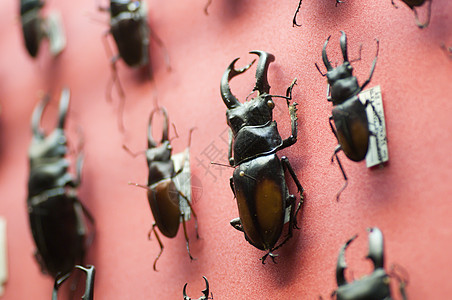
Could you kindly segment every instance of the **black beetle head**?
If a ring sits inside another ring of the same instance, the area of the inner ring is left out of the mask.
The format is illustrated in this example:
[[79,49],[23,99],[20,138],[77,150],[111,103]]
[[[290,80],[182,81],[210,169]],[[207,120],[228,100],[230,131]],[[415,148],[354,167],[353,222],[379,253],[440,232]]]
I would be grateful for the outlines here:
[[33,136],[31,144],[29,148],[29,154],[30,162],[33,163],[35,159],[59,157],[63,157],[67,151],[67,139],[65,135],[64,128],[70,97],[70,92],[67,88],[62,91],[60,100],[59,113],[59,117],[57,125],[53,132],[47,137],[39,125],[41,120],[42,114],[51,97],[48,96],[44,97],[42,101],[38,104],[33,113],[32,118],[32,128]]
[[275,60],[274,55],[261,51],[252,51],[249,53],[258,55],[259,59],[256,70],[256,82],[253,91],[257,91],[258,95],[250,100],[243,103],[240,103],[232,93],[229,86],[229,81],[234,77],[248,70],[255,60],[254,60],[248,65],[241,69],[236,70],[234,66],[238,58],[234,60],[228,67],[223,76],[221,82],[221,94],[224,102],[228,109],[226,113],[227,117],[227,121],[234,134],[238,132],[243,126],[255,126],[264,125],[272,120],[272,111],[275,105],[270,94],[269,96],[270,85],[268,84],[267,75],[269,64]]
[[120,13],[125,12],[134,12],[138,10],[141,4],[140,1],[124,0],[111,0],[110,3],[110,9],[111,17],[115,17],[119,15]]
[[375,227],[369,229],[369,251],[367,257],[373,262],[374,270],[371,274],[364,277],[356,281],[348,282],[345,278],[345,270],[347,267],[345,260],[345,253],[346,249],[357,236],[356,235],[346,242],[341,248],[337,263],[336,276],[338,287],[336,294],[338,300],[348,300],[373,299],[378,300],[389,299],[386,297],[390,297],[389,282],[389,277],[384,268],[383,236],[381,231]]
[[[148,162],[157,161],[166,161],[170,160],[172,149],[172,147],[168,138],[169,123],[168,118],[167,112],[165,108],[161,107],[154,110],[151,114],[149,118],[148,129],[148,148],[146,151],[146,157]],[[160,143],[158,146],[157,144],[152,136],[152,121],[154,115],[157,111],[161,111],[164,117],[163,127],[162,132],[162,138]]]
[[[198,300],[205,300],[209,299],[208,294],[209,296],[209,284],[205,276],[202,277],[204,278],[206,285],[206,290],[205,288],[202,292],[203,294],[204,295],[197,299]],[[183,294],[184,300],[191,300],[191,298],[187,296],[186,292],[187,282],[184,286],[183,290]]]

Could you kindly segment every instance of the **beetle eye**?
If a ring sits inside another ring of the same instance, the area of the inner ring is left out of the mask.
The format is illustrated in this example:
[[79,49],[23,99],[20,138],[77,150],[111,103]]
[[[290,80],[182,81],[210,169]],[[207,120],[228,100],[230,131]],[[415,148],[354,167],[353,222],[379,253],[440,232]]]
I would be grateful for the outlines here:
[[273,109],[275,106],[274,102],[272,100],[268,100],[267,102],[267,106],[271,109]]

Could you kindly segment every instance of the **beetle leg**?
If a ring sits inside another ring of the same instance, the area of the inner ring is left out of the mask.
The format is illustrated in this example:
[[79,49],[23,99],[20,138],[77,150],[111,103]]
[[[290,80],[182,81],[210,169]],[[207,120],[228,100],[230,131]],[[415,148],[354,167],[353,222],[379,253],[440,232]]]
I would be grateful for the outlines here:
[[155,221],[152,225],[151,229],[148,234],[148,238],[150,241],[151,235],[152,231],[153,232],[158,242],[160,247],[160,251],[155,260],[153,266],[154,271],[157,271],[156,266],[157,261],[160,257],[163,251],[164,247],[163,243],[162,243],[160,238],[155,229],[156,225]]
[[186,202],[189,207],[195,221],[195,226],[196,236],[198,240],[199,238],[198,227],[198,223],[197,216],[194,210],[193,209],[191,204],[188,198],[188,197],[178,190],[179,195],[182,196],[183,199],[187,201]]
[[186,242],[186,246],[187,250],[190,260],[195,260],[195,258],[193,258],[190,252],[189,244],[189,240],[186,228],[186,224],[184,214],[185,213],[181,213],[183,229]]
[[230,179],[230,185],[232,192],[233,190],[234,198],[236,198],[235,188],[233,180],[233,176],[231,176]]
[[334,157],[335,157],[343,176],[345,181],[343,186],[342,187],[338,192],[336,196],[336,200],[339,201],[340,194],[344,191],[348,184],[348,179],[342,165],[338,156],[337,153],[342,150],[341,145],[337,145],[334,152],[332,157],[331,160],[332,164],[334,161]]
[[277,254],[272,254],[274,253],[270,252],[277,248],[278,248],[280,247],[275,247],[262,257],[259,259],[262,260],[262,264],[265,264],[265,260],[269,255],[273,262],[273,263],[277,263],[276,262],[275,258],[279,255]]
[[[228,159],[230,166],[234,166],[234,159],[232,155],[233,149],[233,134],[231,129],[229,129],[228,132],[228,141],[229,145],[228,150]],[[232,180],[232,177],[231,178]]]
[[205,6],[204,7],[204,12],[207,16],[208,14],[208,9],[212,2],[212,0],[208,0]]
[[[391,271],[388,276],[395,277],[396,279],[399,283],[399,290],[403,300],[407,300],[406,292],[405,291],[405,287],[408,283],[408,276],[406,270],[401,267],[401,266],[394,264],[391,267]],[[404,274],[399,274],[399,273],[403,273]]]
[[292,178],[298,189],[298,191],[300,195],[300,200],[294,213],[295,199],[296,198],[292,195],[288,196],[291,197],[293,202],[291,212],[290,224],[289,226],[293,228],[300,229],[297,225],[297,217],[298,213],[302,206],[304,202],[304,195],[303,197],[304,190],[289,161],[287,157],[283,156],[281,159],[282,164],[284,168],[288,170]]
[[398,7],[395,3],[394,0],[391,0],[391,3],[394,7],[398,9]]
[[151,38],[153,38],[156,43],[162,50],[164,54],[164,58],[167,69],[169,72],[171,69],[170,59],[169,56],[168,51],[162,40],[161,40],[155,32],[151,31],[149,27],[148,26]]
[[241,222],[240,218],[236,218],[230,221],[230,225],[235,229],[239,231],[244,232],[243,227],[241,223]]
[[377,49],[375,57],[373,61],[370,73],[368,79],[361,85],[360,90],[363,90],[365,86],[369,83],[373,75],[375,68],[379,51],[379,41],[380,40],[376,39],[377,47]]
[[301,27],[301,24],[298,24],[296,20],[297,15],[300,9],[302,2],[302,0],[300,0],[297,8],[293,18],[293,28],[294,26]]
[[333,116],[330,116],[329,119],[329,124],[334,135],[335,135],[336,139],[338,138],[337,136],[337,132],[332,123],[333,119],[334,121]]

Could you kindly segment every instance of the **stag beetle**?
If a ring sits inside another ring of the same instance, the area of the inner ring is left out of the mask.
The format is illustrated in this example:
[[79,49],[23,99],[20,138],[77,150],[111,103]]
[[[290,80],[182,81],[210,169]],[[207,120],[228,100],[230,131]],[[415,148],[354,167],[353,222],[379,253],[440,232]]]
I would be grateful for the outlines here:
[[[83,296],[82,297],[83,300],[91,300],[95,298],[93,298],[94,292],[95,266],[89,265],[85,267],[78,265],[77,264],[74,268],[82,271],[86,273],[85,291]],[[58,290],[61,285],[71,276],[72,272],[72,270],[70,273],[64,274],[60,274],[60,275],[56,277],[53,290],[52,296],[52,300],[57,300],[58,298]]]
[[[400,0],[403,2],[413,11],[415,15],[416,24],[420,29],[427,27],[430,21],[432,0]],[[427,19],[425,23],[421,23],[419,20],[418,15],[416,8],[422,6],[425,2],[429,2],[427,10]],[[396,8],[398,8],[399,7],[395,4],[394,0],[391,0],[392,5]]]
[[[297,14],[298,14],[302,4],[302,0],[300,0],[295,13],[293,19],[293,27],[295,26],[300,27],[301,25],[302,24],[298,24],[296,20],[297,16]],[[339,3],[343,3],[345,1],[337,0],[336,1],[336,7]]]
[[[206,285],[206,289],[202,290],[203,296],[202,296],[196,300],[204,300],[213,299],[213,295],[212,297],[209,297],[209,284],[207,279],[204,275],[203,278],[204,278]],[[184,286],[183,290],[183,294],[184,300],[192,300],[191,298],[187,296],[186,292],[187,282]]]
[[390,276],[396,277],[400,284],[400,292],[404,300],[406,300],[405,285],[406,282],[393,270],[389,275],[384,268],[384,249],[382,232],[378,228],[374,227],[369,229],[369,251],[367,257],[373,262],[374,270],[371,274],[352,282],[347,282],[345,275],[345,271],[347,267],[345,259],[345,253],[346,249],[357,236],[356,235],[347,241],[341,248],[338,258],[336,270],[336,278],[338,286],[337,290],[333,292],[332,296],[336,295],[336,300],[391,300],[390,281]]
[[[332,162],[335,156],[346,183],[337,194],[337,201],[341,193],[347,186],[347,177],[337,154],[341,149],[350,160],[357,162],[363,160],[367,154],[370,136],[376,134],[369,130],[369,126],[366,111],[367,104],[371,106],[381,124],[381,120],[372,103],[368,100],[364,105],[359,99],[359,94],[370,81],[372,77],[377,61],[379,45],[379,41],[377,39],[377,50],[368,79],[360,86],[357,79],[353,74],[353,68],[348,58],[347,49],[347,38],[345,33],[341,30],[340,44],[344,61],[342,65],[333,68],[327,56],[326,49],[331,36],[328,37],[324,44],[322,54],[323,61],[327,70],[325,74],[321,72],[320,68],[315,64],[318,70],[322,76],[326,76],[328,81],[327,94],[327,100],[333,103],[332,116],[329,117],[329,123],[332,131],[336,137],[339,144],[336,148],[332,157]],[[381,158],[381,153],[377,146],[378,157]],[[331,124],[334,120],[334,126]]]
[[[166,237],[171,238],[175,237],[178,231],[180,223],[182,222],[186,243],[187,251],[191,260],[194,260],[190,252],[189,245],[189,241],[186,229],[185,213],[181,211],[180,202],[185,200],[195,220],[196,236],[199,240],[197,218],[189,200],[182,192],[178,190],[173,180],[178,175],[182,172],[186,159],[186,154],[183,158],[180,170],[175,171],[174,163],[171,157],[172,147],[168,138],[168,118],[166,109],[159,108],[152,111],[149,118],[148,129],[148,148],[145,153],[149,170],[148,181],[148,185],[142,185],[135,183],[128,183],[136,186],[144,188],[148,190],[147,195],[153,216],[155,220],[148,235],[149,239],[153,231],[160,246],[160,252],[156,258],[153,265],[154,270],[156,271],[156,264],[163,251],[163,245],[155,228],[157,226],[161,233]],[[152,130],[151,126],[154,114],[160,110],[164,116],[163,131],[160,145],[157,144],[152,136]],[[190,131],[188,146],[190,144],[192,128]],[[126,150],[134,156],[138,155],[132,153],[125,147]]]
[[36,57],[38,52],[40,43],[42,39],[46,36],[45,23],[43,19],[40,14],[41,10],[45,3],[41,0],[20,0],[20,11],[22,27],[23,34],[26,48],[28,52],[32,57]]
[[63,89],[60,101],[58,122],[56,127],[48,137],[40,127],[41,116],[50,98],[46,97],[38,104],[33,113],[31,123],[33,137],[28,151],[29,157],[30,173],[28,183],[28,190],[27,205],[31,230],[37,248],[35,256],[43,273],[47,273],[55,278],[59,274],[68,274],[78,262],[82,264],[90,238],[87,234],[87,229],[83,215],[94,225],[94,220],[92,216],[79,200],[77,196],[76,189],[80,183],[83,159],[82,155],[78,156],[76,167],[76,178],[68,172],[69,162],[65,157],[67,150],[67,139],[65,135],[64,127],[70,99],[70,93],[68,89]]
[[[230,223],[236,229],[243,232],[247,241],[255,247],[268,253],[261,258],[263,264],[269,255],[275,263],[273,251],[281,247],[292,235],[292,229],[297,227],[296,217],[304,200],[302,187],[289,162],[287,157],[278,158],[276,152],[292,145],[297,141],[297,129],[296,102],[290,105],[289,102],[292,98],[292,89],[296,82],[296,78],[287,90],[286,96],[269,95],[270,86],[267,80],[268,65],[275,59],[272,54],[261,51],[250,51],[259,56],[256,72],[256,83],[253,90],[258,92],[257,96],[249,101],[240,103],[230,90],[229,81],[234,77],[246,71],[254,62],[237,71],[234,66],[238,58],[234,59],[225,72],[221,81],[221,96],[227,108],[226,117],[230,129],[228,157],[230,166],[235,168],[233,175],[230,179],[230,185],[238,204],[239,218],[233,219]],[[273,101],[275,97],[286,99],[291,119],[291,136],[283,141],[277,129],[277,123],[273,121],[272,112],[275,105]],[[295,211],[295,196],[289,194],[284,174],[285,168],[289,171],[300,193],[300,200]],[[291,205],[288,237],[280,244],[275,246],[282,232],[286,208]]]

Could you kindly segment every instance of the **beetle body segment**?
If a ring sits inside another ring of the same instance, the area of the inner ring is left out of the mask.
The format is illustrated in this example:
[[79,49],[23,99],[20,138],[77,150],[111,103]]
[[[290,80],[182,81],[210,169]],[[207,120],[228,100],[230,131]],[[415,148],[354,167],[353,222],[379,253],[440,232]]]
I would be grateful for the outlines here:
[[20,5],[20,9],[22,29],[23,34],[26,48],[31,57],[35,57],[37,56],[41,40],[45,35],[44,25],[44,21],[40,14],[42,8],[45,4],[40,0],[21,0]]
[[351,98],[351,101],[347,101],[334,107],[332,111],[332,115],[337,132],[337,139],[344,153],[350,159],[357,162],[363,160],[366,156],[368,150],[370,131],[369,132],[368,120],[366,112],[366,108],[355,95],[355,99]]
[[180,196],[174,183],[171,178],[167,178],[153,185],[151,185],[147,195],[154,219],[161,233],[167,237],[171,238],[176,236],[179,228],[181,215],[179,204]]
[[[296,216],[303,202],[303,189],[296,176],[287,158],[278,159],[276,152],[295,143],[297,139],[297,128],[296,103],[290,104],[292,88],[296,81],[289,87],[285,96],[269,95],[270,87],[267,80],[268,65],[274,60],[274,55],[261,51],[253,51],[249,53],[258,55],[259,59],[256,69],[256,82],[253,91],[259,92],[256,97],[243,103],[239,102],[232,93],[229,86],[229,80],[247,70],[254,62],[237,71],[234,66],[238,58],[231,63],[223,75],[221,82],[221,96],[227,108],[226,116],[231,132],[229,144],[229,162],[235,169],[230,180],[231,188],[237,200],[239,214],[239,218],[231,221],[231,225],[236,229],[244,232],[246,240],[255,247],[268,253],[261,258],[263,264],[267,256],[276,257],[272,252],[282,246],[292,235],[292,229],[296,227]],[[275,106],[274,100],[275,96],[286,99],[291,119],[292,135],[287,139],[283,140],[278,132],[276,122],[272,120],[272,111]],[[284,169],[288,169],[300,193],[300,200],[295,210],[295,196],[289,194],[284,174]],[[285,240],[276,246],[284,225],[285,209],[291,205],[289,233]]]
[[60,102],[60,112],[57,127],[48,137],[39,127],[40,118],[48,100],[45,98],[36,108],[33,114],[32,121],[33,138],[29,150],[30,173],[29,178],[27,204],[31,229],[37,250],[36,257],[43,271],[54,277],[59,273],[65,274],[70,272],[75,264],[82,262],[86,251],[87,232],[84,217],[84,213],[92,222],[92,217],[82,205],[77,196],[75,188],[80,184],[81,160],[79,156],[77,167],[77,178],[68,173],[69,161],[64,157],[67,151],[64,125],[69,102],[69,90],[63,90]]
[[143,8],[144,2],[128,0],[110,0],[110,12],[111,16],[110,25],[110,30],[118,49],[119,55],[129,67],[137,67],[146,65],[149,61],[149,41],[150,29],[148,23],[145,9]]
[[234,170],[233,177],[234,188],[237,201],[239,214],[246,238],[252,245],[261,250],[268,251],[274,247],[282,233],[286,204],[286,200],[289,196],[284,176],[284,172],[279,158],[274,154],[269,154],[241,164]]

